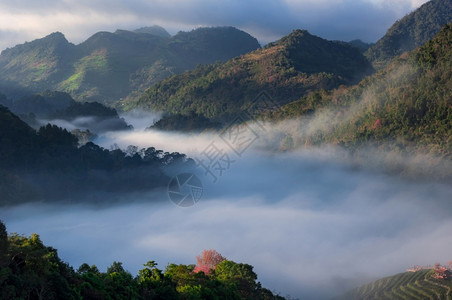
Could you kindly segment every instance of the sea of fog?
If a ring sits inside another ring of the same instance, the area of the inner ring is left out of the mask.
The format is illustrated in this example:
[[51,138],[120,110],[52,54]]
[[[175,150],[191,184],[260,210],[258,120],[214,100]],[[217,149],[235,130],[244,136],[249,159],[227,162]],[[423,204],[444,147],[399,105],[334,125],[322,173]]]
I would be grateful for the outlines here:
[[[203,184],[203,196],[196,205],[186,208],[177,207],[167,199],[156,202],[153,195],[134,196],[121,204],[99,206],[34,204],[2,209],[0,215],[7,225],[8,231],[28,235],[37,231],[45,243],[58,249],[60,257],[76,268],[83,263],[96,264],[103,272],[114,261],[121,261],[127,270],[135,275],[147,260],[155,260],[163,270],[168,263],[195,264],[195,257],[204,249],[215,249],[228,259],[253,265],[263,286],[281,294],[304,299],[323,299],[338,295],[353,287],[377,278],[401,272],[413,265],[424,265],[451,260],[450,246],[452,242],[452,185],[419,179],[409,180],[380,172],[358,168],[328,150],[314,149],[277,154],[250,147],[240,155],[231,151],[224,150],[231,158],[229,166],[214,183],[212,177],[202,172],[198,174]],[[153,131],[143,132],[145,122],[130,119],[137,129],[132,132],[108,133],[99,137],[96,142],[107,148],[114,144],[124,147],[131,144],[143,147],[153,146],[168,151],[177,151],[197,156],[215,141],[224,146],[215,134],[195,135],[170,134]]]

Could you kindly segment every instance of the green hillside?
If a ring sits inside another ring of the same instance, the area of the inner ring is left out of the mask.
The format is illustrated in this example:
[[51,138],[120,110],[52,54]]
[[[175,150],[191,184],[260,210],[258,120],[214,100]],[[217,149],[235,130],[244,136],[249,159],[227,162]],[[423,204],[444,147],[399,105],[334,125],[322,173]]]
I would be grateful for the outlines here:
[[390,146],[400,152],[416,151],[452,158],[452,47],[452,25],[446,25],[436,37],[424,46],[396,60],[384,70],[366,78],[358,84],[350,88],[342,87],[333,91],[317,91],[285,106],[280,110],[267,114],[267,118],[273,120],[283,120],[302,117],[301,121],[287,130],[292,146],[332,144],[355,148],[368,143],[384,146]]
[[449,299],[451,296],[452,280],[440,280],[432,278],[432,274],[436,273],[432,270],[421,270],[416,272],[407,272],[384,278],[362,286],[349,292],[339,299],[349,300],[354,299],[359,299],[363,300],[368,299],[383,299],[387,300],[396,299],[408,299],[412,300],[419,299]]
[[426,3],[416,10],[395,23],[379,41],[368,50],[365,54],[377,69],[384,67],[393,57],[400,55],[404,52],[413,50],[423,45],[434,37],[441,29],[443,25],[452,22],[452,0],[433,0]]
[[70,44],[61,33],[54,33],[44,38],[4,50],[0,56],[0,89],[9,96],[17,97],[23,89],[27,88],[27,93],[40,92],[47,89],[68,92],[78,101],[96,101],[110,104],[130,95],[137,95],[146,88],[165,78],[194,68],[199,64],[213,63],[217,61],[225,61],[236,56],[252,51],[260,47],[256,39],[244,32],[232,27],[201,28],[188,32],[180,32],[172,37],[165,36],[158,28],[149,27],[134,31],[118,30],[113,33],[100,31],[79,45]]
[[318,89],[331,89],[337,87],[341,84],[349,84],[361,79],[363,75],[372,72],[372,68],[357,48],[351,46],[347,43],[328,41],[310,34],[303,30],[295,30],[289,35],[274,43],[269,44],[264,48],[222,63],[198,67],[197,69],[164,80],[153,86],[136,102],[130,101],[125,103],[125,107],[129,109],[136,107],[165,111],[169,113],[179,113],[187,115],[193,112],[210,118],[227,120],[228,116],[233,115],[243,110],[263,90],[269,91],[277,103],[288,103],[297,99],[303,95]]
[[31,90],[44,90],[43,86],[49,86],[61,78],[65,77],[70,73],[72,58],[75,54],[75,46],[67,41],[63,34],[57,32],[51,34],[44,38],[30,42],[2,51],[0,58],[0,82],[2,87],[12,85],[18,85]]

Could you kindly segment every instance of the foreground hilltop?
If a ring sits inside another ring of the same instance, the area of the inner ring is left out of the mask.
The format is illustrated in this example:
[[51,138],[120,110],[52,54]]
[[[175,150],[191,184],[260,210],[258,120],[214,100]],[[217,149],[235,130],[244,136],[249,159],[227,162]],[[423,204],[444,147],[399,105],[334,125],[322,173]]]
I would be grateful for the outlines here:
[[121,262],[114,262],[107,268],[106,272],[102,272],[94,265],[82,264],[76,271],[70,266],[59,258],[57,250],[51,247],[45,246],[38,235],[34,233],[29,237],[7,233],[4,223],[0,219],[0,268],[2,276],[0,282],[0,299],[162,299],[229,299],[233,300],[248,299],[266,299],[285,300],[282,296],[275,295],[269,290],[262,287],[251,265],[243,263],[237,263],[227,259],[214,250],[204,250],[201,255],[196,257],[197,265],[168,264],[164,270],[158,269],[156,261],[147,261],[136,276],[125,270]]

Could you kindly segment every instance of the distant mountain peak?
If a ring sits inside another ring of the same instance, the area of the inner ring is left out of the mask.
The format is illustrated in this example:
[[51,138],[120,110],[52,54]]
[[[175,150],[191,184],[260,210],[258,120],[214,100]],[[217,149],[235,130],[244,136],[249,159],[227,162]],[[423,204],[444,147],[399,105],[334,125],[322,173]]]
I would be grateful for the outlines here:
[[[350,75],[356,71],[350,72],[350,66],[346,63],[351,57],[355,58],[354,62],[359,62],[361,70],[364,74],[370,74],[373,70],[365,58],[361,54],[359,50],[348,43],[337,41],[330,41],[309,33],[307,30],[297,29],[288,35],[282,38],[278,41],[267,45],[267,49],[277,46],[285,49],[284,54],[295,68],[295,70],[301,71],[309,74],[321,72],[333,73],[351,79]],[[363,75],[360,73],[357,79]]]
[[301,29],[297,29],[295,30],[294,30],[288,35],[280,39],[280,40],[272,44],[287,46],[291,46],[296,44],[300,44],[303,40],[307,40],[313,38],[322,39],[318,37],[310,34],[307,30]]
[[171,35],[162,27],[158,25],[154,25],[152,26],[142,27],[133,31],[133,32],[138,33],[142,33],[155,35],[160,37],[167,38],[171,37]]
[[56,45],[54,46],[61,45],[66,45],[70,44],[63,33],[57,31],[50,34],[41,39],[36,40],[32,42],[31,43],[35,42],[48,45]]
[[54,32],[50,34],[43,38],[61,39],[66,40],[67,42],[65,35],[62,33],[58,31]]
[[42,38],[31,41],[32,42],[27,42],[23,44],[17,45],[14,47],[3,50],[1,54],[4,55],[14,55],[21,52],[26,51],[30,48],[35,47],[46,48],[62,46],[66,46],[70,45],[70,44],[62,32],[54,32]]

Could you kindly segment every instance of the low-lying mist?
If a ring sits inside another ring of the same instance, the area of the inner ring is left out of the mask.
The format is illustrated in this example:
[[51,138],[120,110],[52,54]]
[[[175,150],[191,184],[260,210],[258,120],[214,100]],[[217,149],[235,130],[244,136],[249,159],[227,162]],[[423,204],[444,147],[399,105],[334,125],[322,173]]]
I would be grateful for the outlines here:
[[[154,147],[172,152],[179,152],[200,158],[213,142],[229,156],[228,166],[217,175],[216,182],[201,169],[198,175],[204,186],[203,197],[195,206],[181,209],[168,200],[157,202],[154,194],[138,194],[114,206],[108,205],[108,197],[101,206],[33,204],[1,209],[0,216],[5,222],[9,231],[28,235],[34,232],[39,233],[45,243],[58,249],[61,257],[76,268],[83,263],[96,264],[102,271],[114,261],[121,261],[128,270],[134,274],[149,260],[156,260],[162,269],[170,262],[188,264],[195,263],[195,256],[205,249],[215,249],[229,259],[253,265],[263,285],[284,295],[306,299],[323,299],[338,295],[365,282],[404,271],[408,267],[452,260],[450,252],[452,222],[450,218],[452,185],[419,178],[410,180],[387,173],[359,167],[344,153],[334,148],[317,148],[277,153],[265,150],[278,148],[273,142],[279,140],[280,133],[254,130],[258,137],[253,145],[238,154],[225,148],[224,141],[215,133],[187,135],[154,131],[112,132],[99,136],[96,142],[107,149],[114,144],[124,147],[132,144],[141,147]],[[125,118],[130,125],[134,120]],[[378,158],[371,165],[378,165]]]

